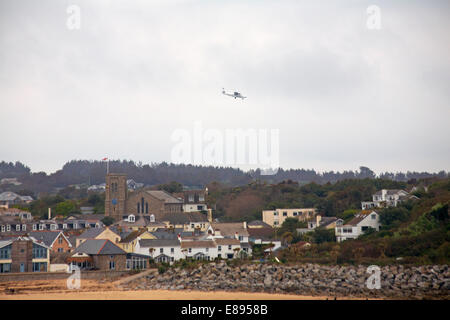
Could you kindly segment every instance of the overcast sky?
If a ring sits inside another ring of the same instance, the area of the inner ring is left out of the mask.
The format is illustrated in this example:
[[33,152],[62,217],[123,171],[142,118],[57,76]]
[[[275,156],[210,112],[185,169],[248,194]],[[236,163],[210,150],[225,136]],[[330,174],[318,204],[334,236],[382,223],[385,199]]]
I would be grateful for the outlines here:
[[[377,171],[429,171],[450,170],[450,45],[448,33],[450,29],[450,1],[353,1],[245,0],[41,1],[1,0],[0,5],[0,89],[1,137],[0,160],[24,162],[34,171],[54,172],[70,159],[130,159],[144,163],[170,161],[174,143],[170,137],[176,129],[193,130],[195,121],[201,121],[204,129],[279,129],[279,161],[283,168],[313,168],[317,170],[356,170],[361,164]],[[377,5],[381,11],[381,30],[367,29],[368,5]],[[81,9],[81,29],[71,30],[66,25],[69,15],[66,10],[72,3]],[[242,101],[221,94],[222,87],[243,92],[249,98]]]

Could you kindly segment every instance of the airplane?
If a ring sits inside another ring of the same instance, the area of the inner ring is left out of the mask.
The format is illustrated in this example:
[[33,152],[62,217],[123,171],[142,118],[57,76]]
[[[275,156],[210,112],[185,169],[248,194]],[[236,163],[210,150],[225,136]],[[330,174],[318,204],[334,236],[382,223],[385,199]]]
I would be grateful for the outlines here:
[[230,93],[226,93],[225,89],[223,87],[222,90],[223,88],[222,93],[225,95],[233,97],[236,99],[237,98],[239,98],[243,100],[248,97],[246,97],[241,95],[241,93],[237,92]]

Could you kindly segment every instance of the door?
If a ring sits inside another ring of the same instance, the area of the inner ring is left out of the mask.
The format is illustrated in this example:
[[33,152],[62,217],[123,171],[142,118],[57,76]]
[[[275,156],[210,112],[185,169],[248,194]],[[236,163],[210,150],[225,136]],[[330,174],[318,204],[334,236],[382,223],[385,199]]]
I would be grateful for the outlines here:
[[25,272],[25,267],[24,263],[21,263],[20,266],[20,272]]

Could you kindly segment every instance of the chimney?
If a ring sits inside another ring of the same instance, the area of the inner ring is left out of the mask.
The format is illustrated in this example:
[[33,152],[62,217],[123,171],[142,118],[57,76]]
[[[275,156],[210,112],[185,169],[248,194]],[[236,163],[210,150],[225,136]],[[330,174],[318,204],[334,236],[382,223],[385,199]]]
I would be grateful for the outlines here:
[[179,232],[177,235],[178,242],[179,240],[181,243],[181,236]]
[[243,228],[246,229],[247,229],[247,223],[245,220],[243,223]]
[[208,209],[207,218],[209,223],[212,223],[212,209]]
[[316,227],[319,227],[320,226],[321,216],[322,215],[317,215],[316,218]]
[[235,238],[238,239],[239,239],[239,237],[238,232],[235,232]]
[[52,219],[51,218],[51,209],[49,206],[48,211],[48,220]]

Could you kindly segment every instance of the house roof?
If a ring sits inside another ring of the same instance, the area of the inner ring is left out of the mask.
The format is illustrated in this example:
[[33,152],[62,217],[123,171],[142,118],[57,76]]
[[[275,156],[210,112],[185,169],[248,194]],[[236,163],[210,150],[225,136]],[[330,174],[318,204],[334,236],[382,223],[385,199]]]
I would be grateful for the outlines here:
[[253,227],[270,227],[270,228],[272,227],[268,224],[260,220],[255,220],[250,222],[246,225],[250,228]]
[[176,239],[143,239],[139,240],[139,245],[142,247],[169,247],[180,246],[180,242]]
[[83,253],[91,255],[105,255],[112,254],[110,255],[119,254],[126,254],[126,252],[117,246],[109,240],[101,239],[88,239],[82,243],[75,249],[74,253]]
[[64,235],[61,231],[33,231],[29,233],[30,236],[50,247],[51,247],[60,234],[68,241],[69,241],[69,245],[72,246],[70,242]]
[[22,199],[22,197],[14,192],[7,191],[0,194],[0,201],[13,201],[18,198],[21,199]]
[[121,243],[126,243],[130,242],[134,240],[139,236],[144,233],[148,231],[146,230],[137,230],[139,231],[135,231],[124,233],[123,233],[119,236],[121,236]]
[[[386,195],[392,195],[397,194],[402,192],[404,193],[408,193],[404,190],[400,189],[386,189]],[[373,195],[380,195],[381,197],[383,190],[380,190],[378,191]]]
[[234,237],[236,233],[237,232],[239,236],[249,236],[248,230],[244,228],[243,223],[238,222],[240,223],[211,223],[212,228],[215,230],[219,230],[221,235],[225,237]]
[[260,240],[270,239],[274,232],[274,229],[270,227],[268,228],[265,227],[261,228],[252,228],[248,229],[249,237],[256,239],[262,239]]
[[324,227],[329,225],[330,224],[343,219],[340,219],[336,217],[321,217],[321,219],[319,223],[321,227]]
[[350,225],[355,226],[357,225],[369,215],[373,212],[377,213],[373,210],[364,210],[355,215],[355,217],[350,220],[346,225]]
[[205,215],[200,212],[175,212],[173,213],[168,213],[164,215],[165,216],[160,219],[162,221],[167,221],[172,224],[186,224],[196,222],[208,222],[206,215]]
[[14,241],[10,240],[0,240],[0,248],[2,248],[9,245]]
[[217,245],[240,245],[240,241],[238,239],[224,238],[216,238],[214,240]]
[[216,246],[215,242],[211,240],[200,240],[196,241],[185,241],[181,242],[181,247],[182,249],[187,248],[215,248]]
[[107,229],[108,229],[117,234],[118,235],[119,235],[118,231],[114,228],[103,227],[101,228],[90,228],[83,232],[78,238],[85,239],[91,239],[95,238]]
[[152,234],[158,239],[177,239],[178,235],[178,234],[182,234],[184,229],[182,228],[174,228],[173,231],[168,231],[171,229],[162,229],[160,228],[155,231],[150,233]]
[[183,202],[183,201],[173,196],[167,192],[162,190],[146,190],[146,192],[156,198],[165,202],[166,203],[178,203],[182,204]]

